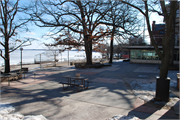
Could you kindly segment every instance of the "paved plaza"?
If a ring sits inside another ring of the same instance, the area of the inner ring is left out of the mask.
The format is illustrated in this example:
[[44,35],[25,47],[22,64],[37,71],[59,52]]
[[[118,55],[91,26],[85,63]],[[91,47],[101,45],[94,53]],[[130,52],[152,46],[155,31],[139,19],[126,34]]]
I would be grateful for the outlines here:
[[[173,108],[168,108],[161,106],[151,104],[136,96],[131,88],[130,83],[134,80],[138,81],[142,81],[143,84],[154,83],[156,82],[155,78],[159,73],[159,65],[145,64],[131,64],[128,62],[114,62],[112,66],[108,66],[101,68],[97,68],[78,69],[73,66],[63,66],[44,68],[41,69],[36,67],[36,69],[32,68],[28,70],[31,70],[25,75],[25,79],[20,80],[16,81],[12,81],[9,87],[7,82],[1,83],[1,102],[5,103],[9,103],[15,107],[16,111],[24,115],[41,115],[45,116],[48,120],[107,120],[107,119],[117,115],[130,115],[135,116],[141,119],[153,120],[160,119],[177,119],[180,117]],[[90,78],[89,80],[93,82],[90,84],[88,89],[77,92],[77,87],[71,87],[64,91],[61,84],[59,84],[60,80],[62,82],[66,80],[63,76],[70,75],[75,76],[76,73],[80,73],[84,77]]]

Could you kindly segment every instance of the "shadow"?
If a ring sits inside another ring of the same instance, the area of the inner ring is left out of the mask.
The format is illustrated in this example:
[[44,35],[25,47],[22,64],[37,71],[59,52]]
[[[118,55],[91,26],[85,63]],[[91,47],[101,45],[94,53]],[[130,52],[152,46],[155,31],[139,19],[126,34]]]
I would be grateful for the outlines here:
[[179,115],[176,115],[173,109],[173,106],[172,108],[168,108],[165,106],[167,102],[158,102],[161,104],[157,104],[158,101],[156,101],[153,99],[144,104],[138,106],[134,105],[134,107],[128,114],[128,115],[133,116],[135,116],[139,118],[140,119],[155,119],[153,120],[158,119],[178,119],[179,117]]
[[[35,84],[20,88],[15,88],[7,87],[4,86],[0,89],[4,92],[1,92],[2,101],[10,102],[12,106],[15,106],[17,111],[25,115],[32,114],[36,115],[41,114],[48,118],[52,118],[57,115],[67,107],[72,102],[66,103],[66,101],[71,101],[76,102],[71,104],[75,104],[80,101],[87,103],[91,103],[104,106],[110,106],[114,107],[122,101],[126,101],[126,103],[129,108],[133,106],[133,102],[131,98],[125,97],[127,96],[131,94],[133,94],[124,86],[125,87],[122,86],[126,84],[119,83],[115,84],[98,82],[92,81],[94,82],[89,84],[89,88],[80,92],[77,92],[77,88],[75,87],[70,87],[66,90],[63,90],[62,84],[59,84],[60,80],[62,82],[67,80],[62,76],[70,75],[75,76],[76,73],[87,71],[84,73],[87,73],[90,69],[85,70],[83,69],[67,68],[59,67],[59,68],[34,71],[36,72],[36,81],[44,79],[49,81],[36,84]],[[104,75],[104,71],[101,72],[101,71],[94,75],[84,74],[82,74],[83,77],[87,77],[90,78],[90,81],[98,77],[102,77],[106,78],[107,76]],[[29,78],[33,79],[33,73],[34,72],[26,74],[25,80]],[[62,116],[58,117],[59,119],[67,116],[64,113]],[[109,71],[112,73],[115,71]],[[70,111],[70,108],[66,109]],[[127,108],[125,107],[120,107],[123,108]],[[50,111],[52,112],[48,112],[48,110]],[[93,71],[93,69],[90,70]],[[134,95],[133,98],[134,100]]]
[[[129,111],[129,115],[134,115],[142,119],[145,119],[149,117],[153,114],[160,110],[163,106],[156,109],[155,108],[150,113],[146,113],[143,111],[150,103],[145,104],[134,108],[134,103],[136,99],[135,95],[132,93],[132,89],[127,85],[123,78],[134,78],[140,74],[132,72],[138,67],[144,65],[140,64],[129,64],[129,62],[121,62],[119,63],[115,63],[111,66],[97,69],[90,68],[86,69],[77,69],[73,67],[57,67],[37,70],[33,72],[26,74],[25,79],[34,79],[33,73],[36,72],[36,81],[47,80],[46,82],[39,83],[20,88],[1,87],[2,92],[1,93],[2,101],[9,102],[14,106],[16,106],[16,111],[26,115],[31,114],[37,115],[41,114],[50,119],[58,118],[59,119],[63,118],[64,119],[69,116],[68,112],[72,110],[71,115],[73,116],[78,107],[76,105],[80,104],[79,102],[89,103],[95,105],[99,105],[105,107],[117,108]],[[63,90],[63,86],[58,82],[63,82],[67,79],[62,77],[68,75],[75,76],[76,73],[82,73],[81,76],[89,78],[94,83],[89,83],[89,88],[80,92],[77,92],[77,87],[70,87],[66,90]],[[110,83],[105,81],[94,81],[97,78],[107,79],[113,83]],[[89,114],[90,116],[95,111],[91,111]],[[112,81],[116,81],[117,79],[121,81],[119,81],[114,83]],[[150,75],[155,76],[155,73]],[[88,72],[94,74],[87,74]],[[85,108],[88,106],[84,106]]]

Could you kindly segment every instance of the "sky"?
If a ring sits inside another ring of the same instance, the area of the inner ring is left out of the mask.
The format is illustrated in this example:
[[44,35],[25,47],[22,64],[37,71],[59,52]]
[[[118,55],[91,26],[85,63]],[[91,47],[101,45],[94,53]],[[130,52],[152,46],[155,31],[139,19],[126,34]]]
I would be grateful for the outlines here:
[[[43,42],[44,43],[49,43],[53,41],[49,39],[48,41],[46,38],[47,37],[42,37],[42,36],[50,33],[50,28],[41,27],[41,28],[36,26],[35,24],[31,23],[29,23],[28,26],[30,30],[30,32],[21,32],[20,35],[21,38],[20,39],[24,37],[29,37],[37,39],[38,40],[36,40],[31,43],[33,44],[29,46],[25,46],[24,49],[45,49],[48,47],[44,46]],[[153,13],[155,14],[151,14],[150,17],[150,24],[152,24],[152,21],[156,21],[156,24],[163,23],[163,18],[161,17],[158,16],[160,15]],[[150,43],[149,38],[146,38],[146,42],[149,43]],[[145,34],[146,35],[148,35],[148,31],[146,29]],[[28,2],[26,1],[21,2],[24,4],[24,2]],[[0,48],[1,49],[3,49],[1,45]],[[144,24],[143,22],[142,24]]]

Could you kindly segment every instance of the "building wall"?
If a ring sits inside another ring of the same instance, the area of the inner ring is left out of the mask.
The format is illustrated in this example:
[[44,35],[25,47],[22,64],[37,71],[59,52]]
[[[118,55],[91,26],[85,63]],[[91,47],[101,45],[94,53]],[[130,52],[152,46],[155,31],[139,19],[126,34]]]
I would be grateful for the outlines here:
[[[130,59],[130,63],[142,63],[155,64],[161,64],[161,61],[159,60],[142,60],[134,59]],[[177,65],[179,64],[179,61],[174,61],[174,64]]]
[[152,33],[155,41],[158,46],[162,46],[162,40],[163,36],[165,33],[165,24],[155,24],[155,21],[153,21],[152,26]]
[[[165,32],[165,24],[155,24],[155,21],[153,21],[152,26],[152,30],[153,36],[155,40],[158,45],[158,46],[162,46],[162,36],[163,34],[161,33]],[[175,33],[175,46],[179,46],[179,8],[176,13],[176,17],[174,22],[174,26],[173,24],[174,27]],[[169,3],[166,7],[167,11],[170,12],[170,5]],[[179,6],[179,2],[178,0],[178,4]],[[149,44],[152,45],[152,43]]]

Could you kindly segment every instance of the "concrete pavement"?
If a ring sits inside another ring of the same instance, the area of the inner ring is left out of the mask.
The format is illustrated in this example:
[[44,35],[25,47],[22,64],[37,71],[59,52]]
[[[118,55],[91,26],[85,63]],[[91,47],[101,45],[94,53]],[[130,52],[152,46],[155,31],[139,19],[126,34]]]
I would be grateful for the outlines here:
[[[119,114],[124,115],[133,115],[142,119],[148,119],[152,120],[161,119],[179,119],[172,109],[166,109],[156,106],[149,106],[142,100],[136,97],[132,92],[130,88],[127,84],[123,79],[126,78],[140,78],[140,75],[146,77],[146,79],[151,79],[158,75],[158,72],[153,73],[147,72],[136,72],[141,68],[146,67],[157,68],[159,65],[135,64],[131,64],[128,62],[117,62],[110,66],[97,69],[93,68],[83,69],[77,69],[73,67],[64,66],[62,67],[55,67],[40,69],[35,70],[36,74],[36,78],[34,82],[34,76],[30,73],[26,74],[26,78],[18,81],[13,81],[8,88],[7,83],[1,83],[1,102],[8,102],[15,106],[17,112],[26,115],[37,115],[41,114],[50,120],[101,120],[105,120]],[[66,80],[62,76],[70,75],[74,75],[80,72],[81,76],[88,77],[94,83],[90,83],[89,89],[78,92],[77,91],[76,87],[71,87],[70,89],[64,90],[62,89],[62,85],[57,82]]]

